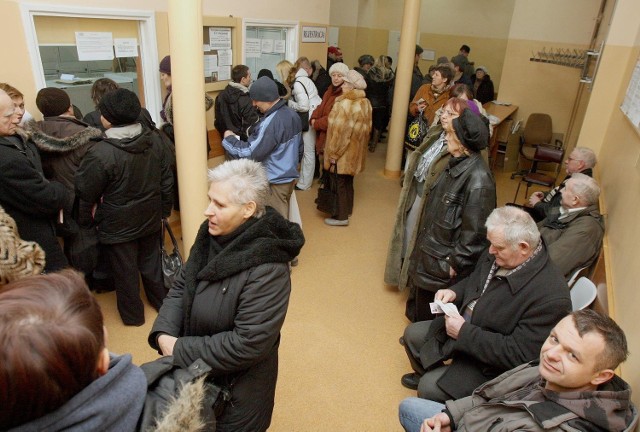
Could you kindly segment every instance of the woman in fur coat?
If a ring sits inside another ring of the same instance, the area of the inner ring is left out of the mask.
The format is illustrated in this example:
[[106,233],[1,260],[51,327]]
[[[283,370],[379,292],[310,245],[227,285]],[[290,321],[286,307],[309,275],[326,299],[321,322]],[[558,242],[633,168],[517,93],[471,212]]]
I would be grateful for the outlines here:
[[351,69],[346,75],[342,87],[342,95],[336,98],[334,105],[329,115],[328,122],[327,140],[324,152],[324,169],[329,170],[332,165],[337,165],[338,181],[338,210],[337,214],[325,219],[326,224],[332,226],[347,226],[353,209],[354,194],[353,183],[354,176],[364,169],[366,153],[365,149],[368,143],[372,124],[372,107],[365,95],[366,82],[360,73]]

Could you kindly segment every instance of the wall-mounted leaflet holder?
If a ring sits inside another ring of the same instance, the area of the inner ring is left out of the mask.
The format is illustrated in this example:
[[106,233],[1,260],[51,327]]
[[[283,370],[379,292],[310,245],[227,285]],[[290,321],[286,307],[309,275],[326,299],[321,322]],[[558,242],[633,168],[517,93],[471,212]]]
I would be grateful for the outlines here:
[[[584,65],[582,71],[580,82],[588,84],[588,88],[589,92],[592,89],[594,80],[597,73],[601,58],[604,46],[604,41],[601,43],[598,51],[594,51],[592,50],[586,51],[586,57]],[[593,59],[595,59],[595,64],[591,73],[591,76],[589,76],[590,68]]]

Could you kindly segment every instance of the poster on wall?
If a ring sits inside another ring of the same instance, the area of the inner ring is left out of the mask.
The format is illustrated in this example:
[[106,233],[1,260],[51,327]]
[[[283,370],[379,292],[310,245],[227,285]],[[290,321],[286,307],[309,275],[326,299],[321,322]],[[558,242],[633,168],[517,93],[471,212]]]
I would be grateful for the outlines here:
[[210,40],[209,42],[211,51],[212,50],[231,49],[231,28],[215,27],[209,27],[209,36]]
[[76,45],[78,54],[78,60],[83,61],[111,60],[114,58],[113,41],[113,34],[110,32],[75,32]]
[[245,56],[248,58],[261,58],[261,39],[247,38],[245,41]]
[[232,65],[232,50],[230,49],[228,50],[218,50],[218,62],[220,66],[228,66]]

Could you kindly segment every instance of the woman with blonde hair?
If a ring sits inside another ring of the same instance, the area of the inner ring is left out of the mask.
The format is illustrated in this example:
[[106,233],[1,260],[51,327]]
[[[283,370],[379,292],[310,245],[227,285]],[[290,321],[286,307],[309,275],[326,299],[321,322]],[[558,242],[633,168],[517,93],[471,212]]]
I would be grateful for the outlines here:
[[303,121],[303,132],[302,136],[304,145],[304,150],[299,179],[296,188],[300,190],[307,190],[311,188],[313,180],[315,164],[315,156],[316,134],[315,130],[309,124],[310,117],[322,101],[313,82],[309,77],[312,72],[312,68],[309,60],[305,57],[300,57],[296,62],[290,72],[286,83],[291,89],[292,96],[288,101],[288,106],[296,111],[301,117],[306,116],[306,129]]
[[289,60],[283,60],[276,64],[276,71],[278,75],[279,80],[285,87],[287,91],[286,95],[281,97],[287,101],[291,96],[291,87],[288,81],[289,74],[294,66]]

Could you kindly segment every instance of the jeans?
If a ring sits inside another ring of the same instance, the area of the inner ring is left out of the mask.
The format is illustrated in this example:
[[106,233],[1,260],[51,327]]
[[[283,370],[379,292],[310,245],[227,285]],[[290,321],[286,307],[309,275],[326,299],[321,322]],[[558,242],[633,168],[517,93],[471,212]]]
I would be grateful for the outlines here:
[[413,397],[409,397],[402,401],[399,407],[399,420],[406,432],[419,432],[422,424],[424,420],[442,412],[446,405],[434,401]]

